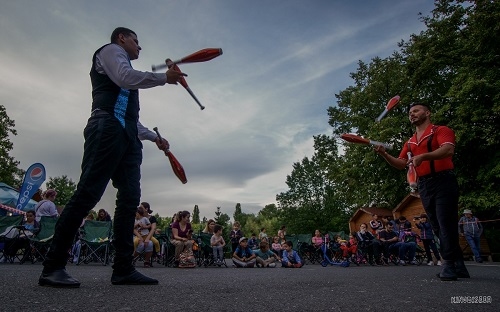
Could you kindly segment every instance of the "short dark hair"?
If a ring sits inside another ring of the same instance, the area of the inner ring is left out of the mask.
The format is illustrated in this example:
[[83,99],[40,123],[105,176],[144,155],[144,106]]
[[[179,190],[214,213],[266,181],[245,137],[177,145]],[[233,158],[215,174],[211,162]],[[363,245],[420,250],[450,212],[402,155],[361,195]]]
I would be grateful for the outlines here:
[[123,27],[118,27],[112,32],[110,40],[111,43],[117,43],[119,35],[122,34],[127,37],[133,34],[137,36],[135,32],[130,29]]
[[285,242],[286,245],[292,248],[293,248],[293,244],[292,241],[289,240]]
[[222,230],[222,226],[217,224],[214,225],[214,231],[213,229],[214,233],[215,233],[221,230]]
[[410,102],[409,108],[411,108],[418,105],[423,106],[429,110],[430,112],[430,108],[429,104],[426,103],[422,101],[415,101],[411,103]]

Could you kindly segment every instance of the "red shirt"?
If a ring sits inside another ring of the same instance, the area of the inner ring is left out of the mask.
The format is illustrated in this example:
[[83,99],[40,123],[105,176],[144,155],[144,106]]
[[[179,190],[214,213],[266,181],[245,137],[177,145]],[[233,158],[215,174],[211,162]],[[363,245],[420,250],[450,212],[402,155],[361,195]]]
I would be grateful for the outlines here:
[[[418,142],[415,134],[405,143],[398,158],[408,160],[407,152],[411,151],[412,155],[418,155],[428,153],[428,139],[432,132],[434,125],[430,124],[426,129]],[[432,138],[432,151],[433,151],[446,144],[451,144],[455,147],[455,135],[452,129],[445,126],[437,126],[434,134]],[[435,172],[438,172],[446,170],[452,170],[454,167],[451,156],[446,158],[438,160],[434,160],[434,164]],[[418,176],[422,176],[431,174],[430,161],[423,161],[420,166],[416,167],[415,166]],[[408,149],[408,145],[410,145],[410,150]]]

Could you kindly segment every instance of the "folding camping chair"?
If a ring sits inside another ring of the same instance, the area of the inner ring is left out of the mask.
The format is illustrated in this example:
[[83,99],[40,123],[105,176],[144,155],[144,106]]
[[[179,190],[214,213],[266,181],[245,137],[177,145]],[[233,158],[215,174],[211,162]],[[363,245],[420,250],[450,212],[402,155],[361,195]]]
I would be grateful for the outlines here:
[[30,246],[21,260],[21,264],[25,262],[29,258],[33,264],[34,263],[39,260],[43,261],[50,247],[55,230],[57,219],[49,216],[42,216],[39,223],[40,225],[40,231],[35,235],[29,238],[30,242]]
[[110,237],[112,224],[110,221],[102,221],[86,220],[83,229],[83,234],[80,240],[80,247],[78,251],[78,260],[76,264],[87,263],[94,261],[97,261],[106,266],[109,262],[108,256],[109,256]]
[[4,261],[12,263],[16,257],[9,252],[10,247],[19,236],[19,231],[18,227],[21,223],[23,219],[23,215],[17,215],[13,216],[0,216],[0,258],[5,259]]

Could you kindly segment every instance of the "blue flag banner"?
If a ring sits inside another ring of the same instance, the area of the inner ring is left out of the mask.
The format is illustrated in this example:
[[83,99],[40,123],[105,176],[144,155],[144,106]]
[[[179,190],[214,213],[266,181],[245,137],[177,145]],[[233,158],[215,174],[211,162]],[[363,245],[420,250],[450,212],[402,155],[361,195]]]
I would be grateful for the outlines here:
[[27,205],[29,201],[32,197],[38,190],[43,182],[44,182],[46,177],[46,173],[45,169],[43,165],[39,163],[35,163],[29,167],[29,168],[26,172],[20,192],[18,200],[15,208],[19,210],[23,210],[23,208]]

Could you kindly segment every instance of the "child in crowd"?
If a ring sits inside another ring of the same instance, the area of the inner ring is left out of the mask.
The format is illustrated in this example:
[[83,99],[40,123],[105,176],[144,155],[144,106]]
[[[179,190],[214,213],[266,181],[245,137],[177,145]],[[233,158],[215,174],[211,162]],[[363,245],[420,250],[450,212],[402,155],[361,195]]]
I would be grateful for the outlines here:
[[273,268],[276,266],[275,261],[279,261],[279,259],[277,255],[269,249],[269,244],[266,242],[261,242],[259,245],[259,249],[255,250],[254,252],[256,256],[257,267],[263,267],[261,268],[268,267]]
[[286,268],[301,268],[303,265],[301,258],[295,250],[293,250],[293,243],[290,241],[286,241],[283,245],[285,248],[283,252],[282,262],[282,266]]
[[273,242],[271,246],[273,252],[274,252],[280,259],[282,255],[282,251],[281,244],[279,242],[279,238],[280,237],[276,236],[273,238]]
[[239,241],[243,236],[243,234],[241,230],[240,231],[241,224],[237,221],[236,220],[233,224],[233,228],[230,233],[230,238],[232,250],[234,252],[239,245]]
[[250,268],[255,266],[256,260],[256,256],[253,252],[248,246],[248,239],[245,237],[241,237],[239,240],[239,245],[234,252],[232,260],[236,267],[240,267],[243,268],[248,267]]
[[210,243],[212,247],[214,260],[214,263],[219,266],[223,264],[224,259],[223,248],[225,246],[225,242],[223,237],[222,236],[222,226],[217,224],[216,224],[213,229],[214,233],[211,238]]
[[256,235],[255,233],[252,233],[250,239],[248,241],[248,247],[253,250],[254,250],[258,249]]
[[259,238],[262,242],[263,239],[266,239],[267,242],[268,236],[266,232],[266,230],[263,226],[263,228],[261,228],[261,230],[259,234]]

